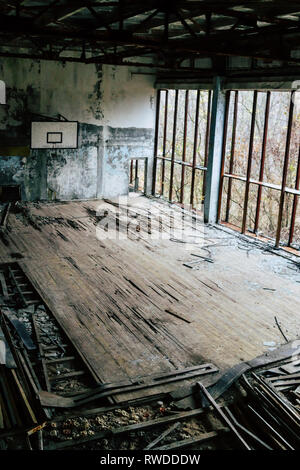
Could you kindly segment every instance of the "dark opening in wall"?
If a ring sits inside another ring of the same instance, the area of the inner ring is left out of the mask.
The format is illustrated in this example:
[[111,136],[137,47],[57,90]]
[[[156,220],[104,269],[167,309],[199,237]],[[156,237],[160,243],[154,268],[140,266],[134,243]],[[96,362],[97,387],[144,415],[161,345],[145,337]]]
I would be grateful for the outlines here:
[[4,185],[0,186],[0,202],[13,202],[21,200],[21,196],[20,187],[19,185]]

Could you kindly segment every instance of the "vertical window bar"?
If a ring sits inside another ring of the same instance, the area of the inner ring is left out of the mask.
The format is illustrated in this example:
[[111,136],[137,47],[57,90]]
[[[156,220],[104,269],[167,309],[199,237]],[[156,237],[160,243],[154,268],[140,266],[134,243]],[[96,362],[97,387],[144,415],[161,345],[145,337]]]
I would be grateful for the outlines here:
[[[210,91],[209,89],[208,96],[207,117],[206,127],[205,142],[205,150],[204,167],[207,167],[208,158],[209,144],[210,129],[211,113],[212,93],[211,89]],[[203,176],[202,197],[202,204],[204,204],[205,193],[206,183],[206,171],[204,171]]]
[[231,92],[226,90],[225,116],[224,119],[223,135],[222,146],[222,152],[221,165],[220,174],[219,193],[218,206],[217,219],[219,222],[221,217],[222,197],[223,190],[224,176],[225,158],[226,150],[227,136],[228,126],[229,110],[230,98]]
[[[238,104],[239,92],[235,90],[234,107],[233,123],[232,130],[232,135],[231,150],[230,155],[229,170],[229,174],[233,174],[234,164],[235,149],[236,139],[237,117],[238,115]],[[228,185],[227,201],[226,208],[226,212],[225,221],[227,222],[229,221],[230,211],[231,200],[232,188],[232,178],[229,178]]]
[[[263,137],[262,148],[261,159],[260,170],[259,181],[263,183],[266,152],[267,141],[268,135],[269,117],[270,111],[270,106],[271,92],[268,90],[266,100],[265,115],[264,126]],[[254,232],[257,233],[259,224],[260,211],[262,194],[263,187],[259,184],[258,189],[257,201],[255,221]]]
[[290,149],[291,137],[293,121],[294,109],[294,91],[291,94],[289,114],[288,127],[287,132],[286,145],[284,161],[283,174],[282,179],[281,192],[279,208],[278,222],[277,226],[276,243],[275,245],[277,249],[280,243],[282,223],[283,211],[284,209],[285,191],[287,176],[289,159]]
[[177,120],[178,102],[178,98],[179,90],[177,89],[175,93],[175,103],[174,110],[173,129],[172,144],[171,163],[170,178],[169,197],[169,201],[172,202],[173,190],[174,169],[175,147],[176,149],[176,134]]
[[[168,120],[168,90],[166,90],[165,95],[165,108],[164,121],[163,140],[163,157],[165,157],[166,149],[167,130]],[[165,170],[165,160],[162,160],[161,179],[161,195],[163,195],[164,190]]]
[[[157,96],[156,109],[156,116],[155,129],[154,150],[153,174],[152,185],[152,195],[155,196],[156,184],[157,164],[158,143],[159,137],[159,126],[160,106],[161,90],[158,90]],[[132,173],[132,168],[131,171]]]
[[133,160],[131,160],[130,165],[130,183],[132,183],[133,179]]
[[194,132],[194,138],[193,153],[192,174],[191,186],[190,199],[190,203],[192,209],[193,207],[194,191],[195,175],[195,171],[197,152],[198,137],[199,121],[199,115],[200,95],[200,90],[197,90],[196,107],[195,123]]
[[[294,196],[292,213],[291,220],[291,224],[290,228],[288,246],[292,246],[291,245],[293,241],[295,225],[296,214],[297,210],[298,198],[299,196],[295,194]],[[300,147],[299,149],[298,162],[297,169],[295,187],[296,190],[299,190],[300,182]]]
[[[187,126],[188,111],[189,99],[189,90],[186,90],[185,95],[185,106],[184,121],[183,138],[183,142],[182,161],[185,162],[186,160],[186,146]],[[183,204],[184,194],[185,174],[185,165],[182,165],[181,182],[181,184],[180,203]]]
[[258,93],[256,89],[254,92],[253,101],[252,115],[251,126],[250,136],[249,149],[248,157],[247,174],[246,186],[245,190],[244,203],[243,217],[242,228],[242,233],[246,232],[247,217],[248,209],[248,204],[250,185],[250,181],[252,165],[253,147],[254,142],[255,124],[256,114],[257,100]]

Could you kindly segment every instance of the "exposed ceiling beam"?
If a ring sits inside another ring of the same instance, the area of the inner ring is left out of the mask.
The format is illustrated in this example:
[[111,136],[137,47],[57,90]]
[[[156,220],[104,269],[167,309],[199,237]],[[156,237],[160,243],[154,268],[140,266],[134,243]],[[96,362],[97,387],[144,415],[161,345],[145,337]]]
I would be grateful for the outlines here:
[[[187,2],[179,2],[178,5],[181,9],[181,15],[186,20],[193,17],[195,21],[197,21],[197,17],[202,16],[208,13],[212,13],[225,16],[222,18],[215,18],[213,22],[220,23],[230,24],[232,18],[237,18],[246,24],[250,22],[257,21],[288,26],[293,26],[298,23],[294,20],[283,18],[277,18],[275,14],[269,15],[263,15],[258,11],[254,13],[252,12],[246,12],[229,9],[228,3],[224,4],[224,6],[220,6],[220,3],[214,5],[208,2],[194,2],[190,4],[189,9],[186,5],[186,10],[183,9]],[[157,17],[147,24],[147,28],[142,30],[145,31],[165,25],[164,24],[164,19]],[[175,13],[171,11],[169,17],[169,24],[176,23],[178,22],[178,17]],[[135,26],[128,26],[127,29],[131,31]],[[284,10],[277,10],[277,14],[282,14]],[[300,11],[300,4],[297,9]],[[286,6],[289,12],[290,9]],[[291,10],[295,11],[295,9]]]
[[121,14],[119,6],[116,6],[111,13],[105,13],[102,18],[93,22],[93,24],[90,24],[89,27],[95,29],[102,27],[109,26],[115,23],[118,23],[121,18],[123,22],[128,19],[152,10],[156,8],[158,0],[147,0],[139,1],[135,0],[127,3],[123,5],[122,10],[122,16]]
[[[21,10],[17,13],[16,6],[18,2],[10,0],[9,6],[2,10],[9,14],[0,16],[0,44],[10,40],[17,46],[30,48],[30,41],[43,44],[41,53],[51,56],[51,47],[68,49],[84,47],[85,51],[96,50],[100,51],[92,60],[108,63],[122,61],[126,58],[151,53],[156,55],[163,54],[172,61],[184,56],[199,57],[237,56],[286,61],[299,63],[299,59],[290,59],[291,49],[300,45],[300,18],[296,21],[292,18],[279,18],[278,15],[295,14],[300,11],[300,0],[268,0],[240,2],[229,0],[210,1],[158,0],[125,0],[110,2],[54,0],[41,10],[40,6],[30,8],[30,14]],[[113,49],[120,46],[122,51],[112,53]],[[257,26],[258,21],[269,24]],[[83,13],[75,18],[75,14],[79,11]],[[0,5],[8,4],[0,0]]]
[[33,21],[35,25],[41,26],[45,26],[55,22],[63,20],[84,9],[89,2],[85,1],[77,0],[70,0],[58,1],[54,0],[43,10],[35,17]]
[[[159,40],[148,36],[135,36],[131,32],[114,30],[106,31],[74,31],[61,26],[51,26],[42,28],[36,25],[33,26],[30,20],[21,19],[14,17],[0,15],[0,28],[2,33],[4,32],[12,34],[26,35],[29,37],[38,37],[52,39],[59,38],[84,40],[95,42],[113,42],[117,45],[145,46],[146,47],[160,48],[162,45]],[[215,45],[220,45],[221,40],[229,42],[239,40],[251,40],[251,43],[255,45],[256,39],[265,40],[264,33],[280,33],[284,39],[294,34],[296,42],[300,31],[300,27],[292,30],[280,30],[273,26],[263,28],[250,38],[247,36],[248,32],[238,31],[226,32],[212,36],[215,40]],[[172,50],[172,48],[183,48],[194,50],[206,49],[209,43],[207,39],[199,38],[193,38],[190,40],[177,40],[169,41],[168,47]]]

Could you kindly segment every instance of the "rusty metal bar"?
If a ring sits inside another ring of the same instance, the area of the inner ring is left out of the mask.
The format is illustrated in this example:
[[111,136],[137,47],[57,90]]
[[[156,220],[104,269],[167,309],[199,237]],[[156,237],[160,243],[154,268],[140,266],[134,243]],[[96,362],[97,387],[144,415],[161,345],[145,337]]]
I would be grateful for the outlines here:
[[[210,124],[211,118],[211,108],[212,96],[212,92],[213,91],[209,90],[208,95],[207,117],[206,125],[205,144],[205,150],[204,167],[207,167],[208,158],[209,146]],[[204,204],[205,193],[206,185],[206,172],[204,172],[203,176],[202,197],[202,204]]]
[[[189,101],[189,90],[186,90],[185,95],[185,108],[184,119],[183,140],[183,141],[182,161],[185,162],[186,156],[186,146],[187,126],[188,109]],[[185,172],[185,167],[186,166],[182,165],[181,182],[181,187],[180,202],[182,205],[184,197],[184,192]]]
[[193,207],[194,194],[195,174],[195,170],[197,154],[198,135],[199,123],[199,117],[200,95],[200,90],[197,90],[196,107],[195,123],[194,132],[194,138],[193,153],[192,174],[191,186],[190,199],[190,203],[192,209]]
[[[292,446],[275,430],[275,428],[270,425],[270,423],[263,418],[260,413],[259,413],[250,405],[248,405],[248,408],[257,416],[258,420],[264,424],[268,431],[268,433],[274,434],[276,436],[276,440],[280,446],[278,440],[280,441],[291,450],[294,450]],[[286,448],[287,447],[283,447],[284,451]]]
[[179,92],[178,88],[175,92],[175,102],[174,111],[173,128],[172,145],[171,160],[170,178],[169,197],[169,201],[172,202],[173,190],[174,169],[175,147],[176,149],[176,132],[177,122],[178,102],[178,98]]
[[[292,246],[291,245],[293,241],[295,225],[296,214],[297,212],[298,199],[299,195],[294,195],[293,206],[291,220],[291,224],[290,228],[288,246]],[[296,190],[299,190],[300,180],[300,149],[299,147],[299,151],[297,169],[295,187]]]
[[[234,111],[233,120],[232,135],[231,150],[229,168],[229,173],[233,173],[234,163],[235,150],[236,136],[237,120],[238,112],[238,104],[239,92],[235,90]],[[232,179],[229,179],[228,186],[227,200],[225,221],[228,222],[229,220],[230,211],[230,207],[232,188]]]
[[241,443],[245,449],[250,450],[251,450],[251,448],[245,440],[237,430],[235,426],[231,420],[227,417],[220,407],[213,398],[205,387],[201,382],[197,383],[201,391],[210,404],[211,404],[217,413],[218,413],[221,420],[226,423],[226,424]]
[[159,126],[160,108],[161,90],[158,90],[157,96],[156,107],[155,129],[154,150],[153,174],[152,177],[152,195],[155,196],[156,185],[157,167],[157,155],[158,151],[159,131]]
[[[270,110],[270,103],[271,93],[269,90],[267,93],[266,100],[265,115],[264,126],[263,137],[262,148],[261,159],[260,170],[259,181],[262,182],[264,175],[264,170],[266,154],[266,150],[268,134],[268,130]],[[254,233],[257,233],[259,224],[260,211],[262,194],[262,187],[263,186],[259,185],[258,190],[257,200],[256,213],[255,220]]]
[[242,225],[242,233],[246,232],[247,217],[248,209],[248,205],[250,185],[250,181],[252,165],[253,147],[254,142],[255,124],[257,101],[258,91],[256,90],[254,91],[253,102],[252,115],[250,135],[249,150],[248,156],[247,175],[246,186],[245,190],[244,203],[243,220]]
[[[163,140],[163,155],[165,158],[166,148],[167,131],[168,119],[168,90],[166,90],[165,93],[165,106],[164,121]],[[165,162],[163,159],[162,163],[161,178],[161,195],[163,195],[164,190],[165,170]]]
[[[272,189],[273,190],[281,191],[281,185],[277,185],[275,184],[257,180],[250,178],[249,182],[252,184]],[[224,173],[224,178],[230,178],[246,182],[247,178],[244,176],[237,175]],[[285,187],[285,191],[286,193],[300,196],[300,190],[293,189],[291,188]]]
[[223,190],[224,176],[225,159],[226,149],[227,135],[228,125],[229,111],[230,97],[230,91],[227,91],[226,94],[225,114],[224,123],[223,137],[222,148],[222,157],[221,161],[220,178],[219,193],[218,204],[217,219],[219,222],[221,217],[222,197]]
[[[174,163],[182,165],[188,167],[193,168],[193,164],[185,161],[186,162],[182,162],[181,160],[174,159]],[[200,165],[195,165],[194,169],[199,170],[206,171],[207,169],[207,168]],[[164,157],[158,156],[157,158],[161,160],[166,160],[164,161],[172,162],[172,159],[167,157],[166,158]],[[290,190],[294,193],[296,191],[294,190]],[[235,175],[231,176],[234,177],[234,176]]]
[[283,172],[281,190],[281,194],[279,208],[278,223],[277,228],[276,239],[276,243],[275,245],[278,249],[280,242],[281,232],[283,212],[284,207],[285,193],[285,189],[287,177],[289,160],[290,148],[292,128],[293,123],[294,107],[294,90],[291,94],[289,114],[287,134],[286,141],[286,147],[285,152]]

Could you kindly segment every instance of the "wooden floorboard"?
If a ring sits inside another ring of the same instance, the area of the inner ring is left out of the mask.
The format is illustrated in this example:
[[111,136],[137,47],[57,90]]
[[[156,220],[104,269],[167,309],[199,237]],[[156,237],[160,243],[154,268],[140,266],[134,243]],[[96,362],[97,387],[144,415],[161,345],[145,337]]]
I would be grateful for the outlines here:
[[[160,241],[149,238],[144,230],[135,233],[134,220],[130,240],[97,239],[95,211],[119,211],[113,205],[104,202],[90,201],[28,205],[32,215],[40,225],[40,230],[32,226],[22,214],[10,214],[5,244],[0,240],[0,262],[11,261],[11,253],[20,253],[23,257],[19,263],[83,358],[97,381],[108,383],[151,374],[158,374],[210,361],[223,369],[245,360],[249,360],[265,351],[263,343],[267,341],[284,342],[274,322],[274,315],[278,317],[290,339],[296,338],[299,333],[299,316],[300,306],[299,283],[259,266],[263,254],[249,255],[244,251],[222,247],[214,249],[214,264],[202,263],[198,272],[182,266],[184,261],[194,259],[190,253],[197,250],[197,245],[186,246],[167,240]],[[205,242],[217,243],[218,231],[210,231]],[[142,212],[149,207],[150,202],[141,197],[137,204]],[[166,227],[168,224],[168,206],[163,206]],[[148,394],[158,393],[154,387]],[[162,386],[159,391],[170,389]]]

